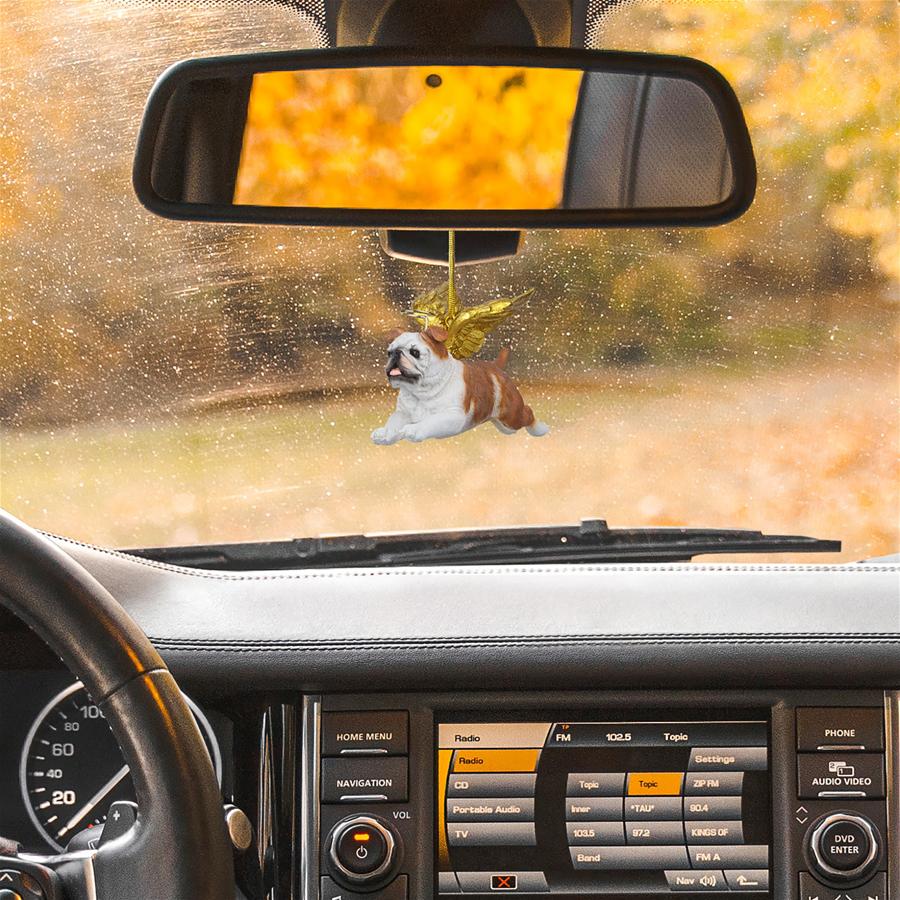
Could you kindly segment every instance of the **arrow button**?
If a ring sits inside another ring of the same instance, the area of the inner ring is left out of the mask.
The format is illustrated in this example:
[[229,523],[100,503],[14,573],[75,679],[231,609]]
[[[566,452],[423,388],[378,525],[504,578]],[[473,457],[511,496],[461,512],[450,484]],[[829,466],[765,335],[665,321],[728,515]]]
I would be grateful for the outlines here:
[[887,900],[887,892],[886,873],[879,872],[866,884],[859,888],[843,889],[837,893],[825,887],[818,882],[808,873],[800,873],[800,900]]
[[345,889],[328,876],[322,876],[320,888],[322,900],[408,900],[407,881],[406,876],[400,876],[388,885],[375,893],[359,892]]
[[847,900],[887,900],[887,877],[885,872],[879,872],[866,884],[860,887],[847,890],[845,892]]
[[800,900],[846,900],[845,895],[841,893],[835,894],[833,890],[825,887],[818,882],[809,873],[803,872],[800,875]]

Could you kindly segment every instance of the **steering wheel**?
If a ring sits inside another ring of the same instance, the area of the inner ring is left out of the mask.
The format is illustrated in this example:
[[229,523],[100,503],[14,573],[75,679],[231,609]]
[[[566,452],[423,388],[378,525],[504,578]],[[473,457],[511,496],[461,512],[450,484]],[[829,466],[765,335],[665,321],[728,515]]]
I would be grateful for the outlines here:
[[[0,882],[0,896],[6,900],[42,898],[55,900],[234,900],[235,888],[232,857],[217,780],[200,732],[170,672],[143,632],[101,584],[49,539],[0,509],[0,604],[28,624],[82,681],[94,702],[100,707],[130,767],[138,804],[137,823],[127,832],[97,849],[44,857],[21,855],[0,856],[0,873],[14,873]],[[41,887],[41,893],[28,893],[28,885]]]

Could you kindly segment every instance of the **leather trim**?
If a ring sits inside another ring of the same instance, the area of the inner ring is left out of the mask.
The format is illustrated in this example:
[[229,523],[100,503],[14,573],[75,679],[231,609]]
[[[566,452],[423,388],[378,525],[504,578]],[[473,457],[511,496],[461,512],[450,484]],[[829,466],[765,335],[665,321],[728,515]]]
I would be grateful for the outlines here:
[[448,639],[440,641],[423,639],[343,642],[317,641],[313,643],[268,641],[183,641],[163,638],[154,640],[156,647],[166,649],[201,650],[207,652],[283,652],[288,650],[299,653],[380,651],[388,649],[421,650],[449,648],[508,646],[582,646],[616,644],[650,645],[689,644],[751,645],[786,644],[837,644],[841,646],[883,644],[900,646],[900,634],[866,635],[855,635],[851,638],[840,635],[805,635],[731,636],[716,634],[701,636],[689,636],[676,633],[668,635],[629,636],[625,635],[608,636],[582,635],[567,638],[558,636],[538,637],[521,636]]
[[56,538],[62,548],[91,571],[138,621],[179,677],[258,689],[349,690],[535,687],[748,685],[878,687],[900,686],[900,565],[885,563],[841,565],[751,564],[571,565],[304,570],[230,573],[181,568]]

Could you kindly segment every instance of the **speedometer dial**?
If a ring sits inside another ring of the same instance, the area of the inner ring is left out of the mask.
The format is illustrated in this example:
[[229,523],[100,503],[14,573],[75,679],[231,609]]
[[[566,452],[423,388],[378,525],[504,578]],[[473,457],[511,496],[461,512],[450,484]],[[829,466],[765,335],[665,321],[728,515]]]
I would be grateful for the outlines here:
[[[108,808],[114,801],[135,799],[130,771],[99,707],[92,702],[82,684],[78,681],[53,698],[37,716],[27,736],[20,764],[20,784],[26,808],[35,826],[50,846],[60,852],[76,832],[104,824]],[[205,716],[190,699],[185,698],[194,714],[208,748],[218,779],[221,784],[221,756],[214,734]]]

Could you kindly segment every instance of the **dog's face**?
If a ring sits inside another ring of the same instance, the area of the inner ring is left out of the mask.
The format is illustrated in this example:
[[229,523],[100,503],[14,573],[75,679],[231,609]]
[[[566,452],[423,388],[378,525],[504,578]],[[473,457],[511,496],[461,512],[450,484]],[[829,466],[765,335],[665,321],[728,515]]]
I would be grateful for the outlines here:
[[386,372],[390,385],[398,390],[404,387],[413,389],[429,382],[449,356],[444,343],[448,334],[444,329],[430,328],[423,332],[402,332],[394,336],[387,350],[388,357]]

